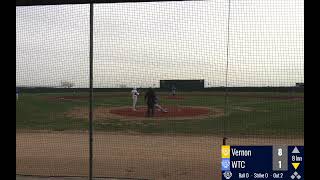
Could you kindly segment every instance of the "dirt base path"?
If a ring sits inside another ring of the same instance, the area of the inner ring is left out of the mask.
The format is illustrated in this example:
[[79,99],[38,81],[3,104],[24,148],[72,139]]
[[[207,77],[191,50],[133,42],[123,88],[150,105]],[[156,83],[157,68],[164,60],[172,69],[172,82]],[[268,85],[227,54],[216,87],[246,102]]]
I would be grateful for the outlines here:
[[[222,141],[222,137],[208,136],[153,135],[137,134],[97,133],[94,134],[94,177],[106,177],[154,179],[221,179],[220,170],[220,148]],[[51,176],[88,176],[88,133],[82,132],[46,132],[28,133],[18,132],[16,135],[16,174]],[[291,145],[304,145],[304,139],[234,138],[230,138],[227,143],[233,145],[272,145],[276,144]]]

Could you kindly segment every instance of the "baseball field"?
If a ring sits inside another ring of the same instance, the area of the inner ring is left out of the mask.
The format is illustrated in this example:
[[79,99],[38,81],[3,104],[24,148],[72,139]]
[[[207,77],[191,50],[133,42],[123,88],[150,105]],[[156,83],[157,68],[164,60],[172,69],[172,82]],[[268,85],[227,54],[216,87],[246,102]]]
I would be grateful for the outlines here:
[[[156,111],[155,117],[145,117],[145,104],[143,100],[143,92],[138,99],[138,108],[134,113],[131,109],[132,100],[129,92],[94,93],[94,177],[118,177],[149,179],[215,179],[220,177],[219,150],[223,137],[228,137],[227,144],[236,145],[266,145],[281,144],[304,145],[304,93],[248,92],[230,92],[226,98],[224,92],[181,92],[175,97],[170,96],[166,93],[158,93],[160,97],[160,105],[168,110],[168,112]],[[51,176],[88,176],[88,112],[89,100],[88,93],[22,93],[16,103],[16,125],[17,133],[16,168],[17,174]]]

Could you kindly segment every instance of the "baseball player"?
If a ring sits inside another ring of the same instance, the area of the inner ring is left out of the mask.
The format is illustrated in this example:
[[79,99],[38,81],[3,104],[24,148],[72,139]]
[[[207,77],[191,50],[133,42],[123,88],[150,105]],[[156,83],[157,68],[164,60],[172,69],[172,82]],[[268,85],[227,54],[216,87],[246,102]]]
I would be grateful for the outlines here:
[[147,117],[148,117],[152,116],[153,118],[154,114],[155,100],[155,93],[153,89],[151,88],[150,87],[146,93],[144,98],[146,103],[147,103],[147,115],[146,113]]
[[133,111],[136,111],[136,105],[139,94],[139,92],[138,92],[136,87],[135,86],[131,92],[133,103],[133,108],[132,106]]
[[16,88],[16,100],[18,100],[19,96],[19,90],[20,89]]
[[176,94],[176,87],[173,85],[171,89],[172,96],[175,96]]
[[168,112],[167,109],[161,107],[159,103],[159,97],[157,96],[155,96],[155,106],[158,110],[159,111],[164,112]]

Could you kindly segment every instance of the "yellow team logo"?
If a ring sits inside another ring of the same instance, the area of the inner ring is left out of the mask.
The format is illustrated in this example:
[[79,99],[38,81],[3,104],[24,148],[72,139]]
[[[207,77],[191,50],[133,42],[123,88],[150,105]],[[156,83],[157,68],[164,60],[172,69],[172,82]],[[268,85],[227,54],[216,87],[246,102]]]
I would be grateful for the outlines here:
[[222,146],[221,149],[221,154],[222,158],[230,158],[230,146]]

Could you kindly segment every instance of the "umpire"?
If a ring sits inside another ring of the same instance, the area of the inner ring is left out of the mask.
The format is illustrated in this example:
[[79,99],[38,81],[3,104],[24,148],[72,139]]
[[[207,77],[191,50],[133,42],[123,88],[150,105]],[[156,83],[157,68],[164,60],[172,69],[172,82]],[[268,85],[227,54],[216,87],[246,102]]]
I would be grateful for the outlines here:
[[156,104],[155,100],[156,98],[154,90],[151,88],[149,88],[144,97],[144,98],[147,103],[147,115],[148,117],[152,117],[154,116],[155,102]]

